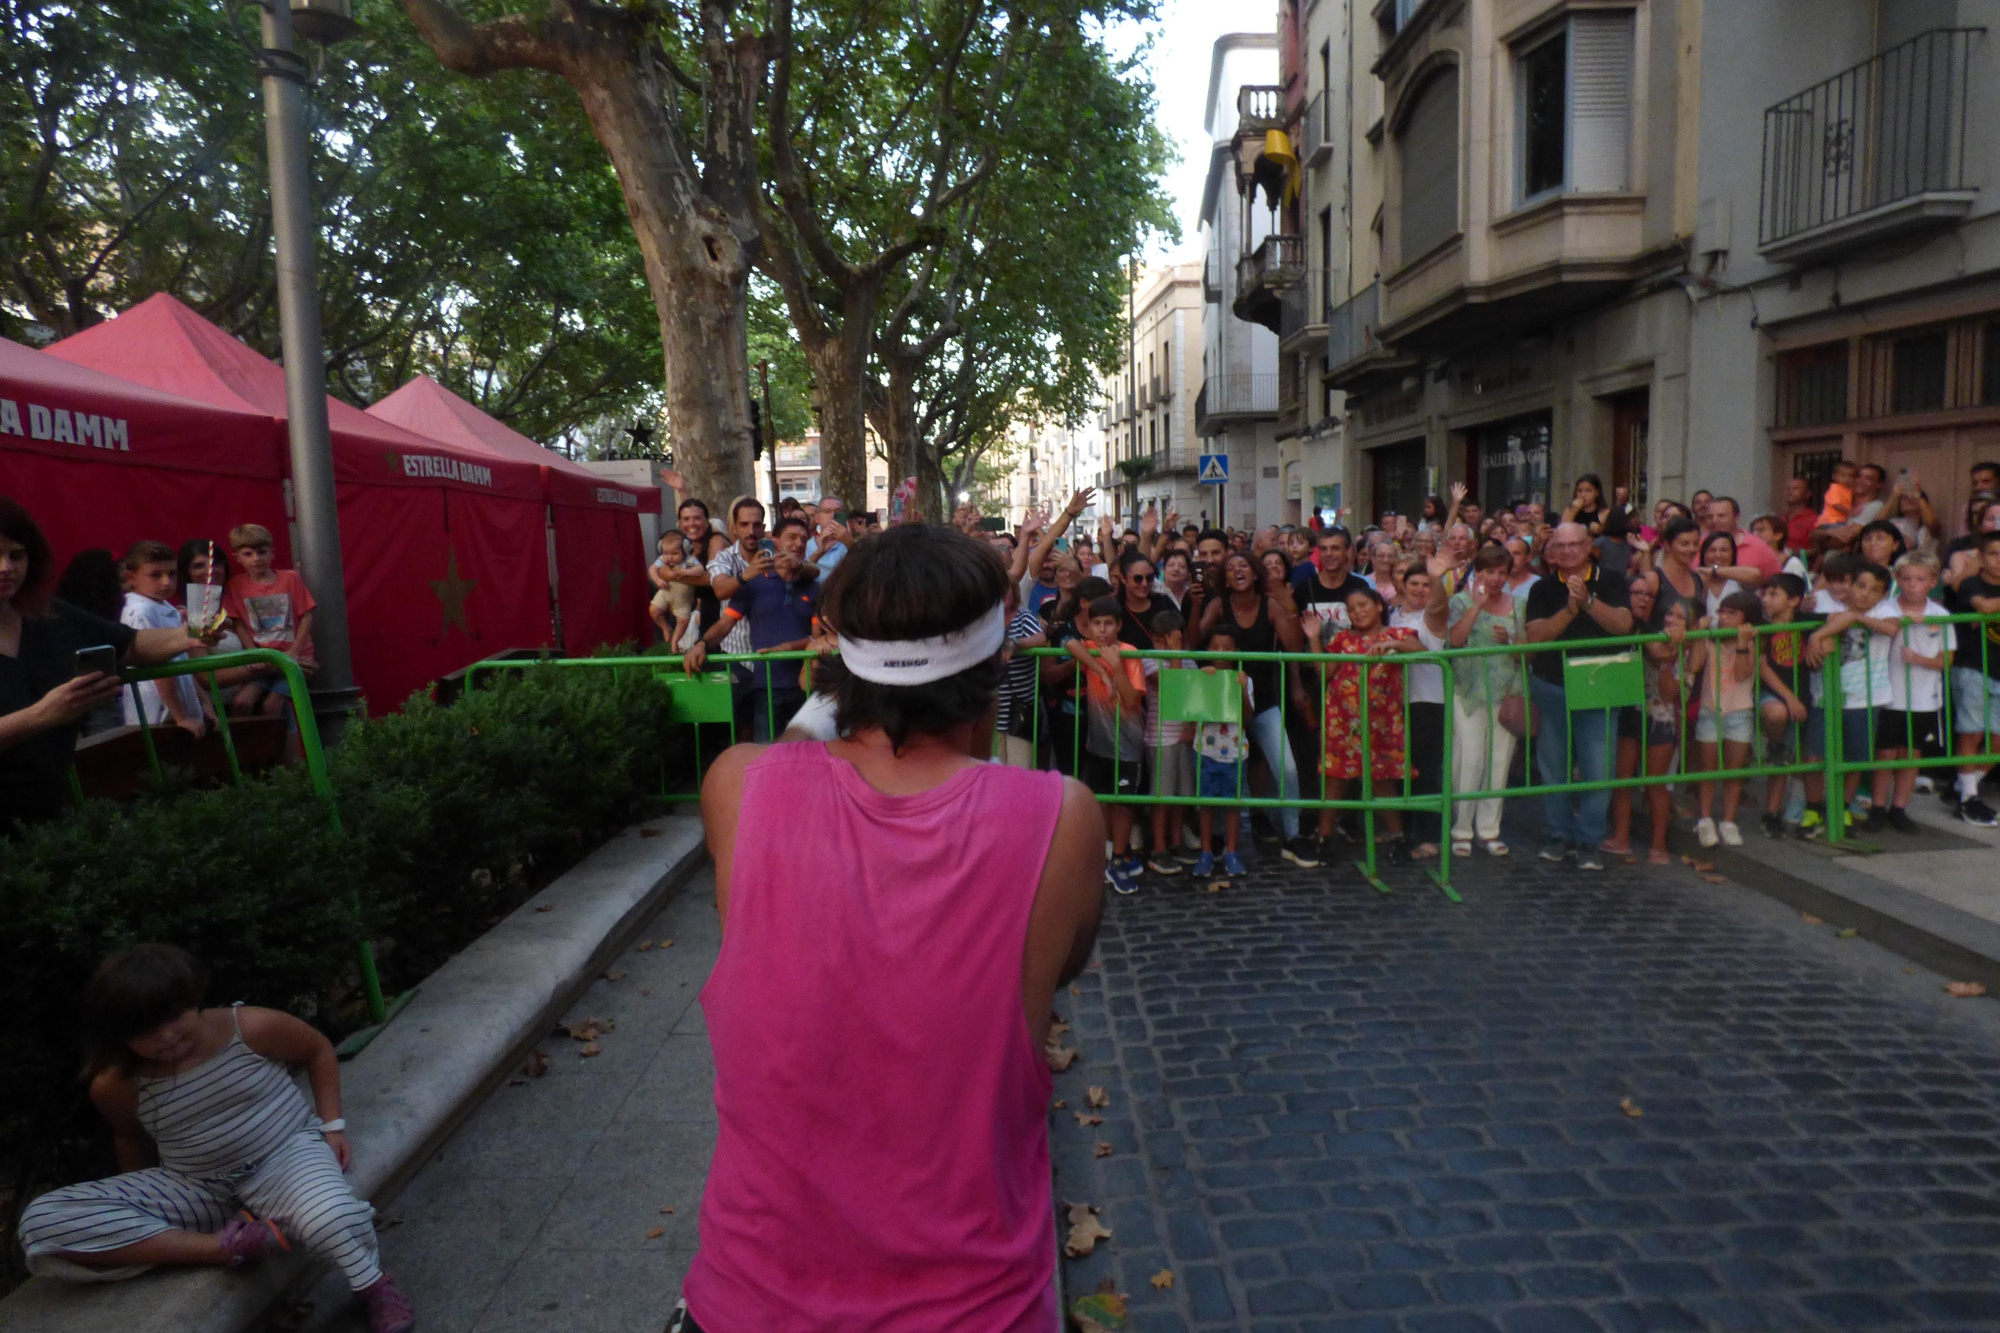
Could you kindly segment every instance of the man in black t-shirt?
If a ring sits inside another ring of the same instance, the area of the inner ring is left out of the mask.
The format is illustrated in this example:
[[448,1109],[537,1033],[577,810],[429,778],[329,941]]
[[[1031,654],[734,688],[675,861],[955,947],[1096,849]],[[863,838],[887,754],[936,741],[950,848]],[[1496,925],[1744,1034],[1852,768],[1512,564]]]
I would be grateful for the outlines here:
[[[1952,676],[1957,753],[1962,756],[1990,753],[2000,745],[2000,620],[1981,624],[1963,623],[1958,626]],[[1950,595],[1950,611],[1962,615],[2000,615],[2000,532],[1986,532],[1978,537],[1978,568],[1960,578]],[[1957,776],[1956,809],[1962,820],[1987,828],[2000,822],[2000,815],[1978,795],[1983,765],[1962,768]]]
[[1323,620],[1344,629],[1349,627],[1346,598],[1355,591],[1370,591],[1370,584],[1352,572],[1353,545],[1351,535],[1343,528],[1333,528],[1319,533],[1316,544],[1317,569],[1310,565],[1301,565],[1293,573],[1293,590],[1300,614],[1315,613]]
[[[1592,540],[1587,527],[1569,521],[1556,527],[1544,550],[1550,573],[1529,589],[1525,611],[1527,640],[1539,643],[1617,638],[1634,632],[1626,578],[1591,561]],[[1552,650],[1530,655],[1530,686],[1539,721],[1534,748],[1542,784],[1568,784],[1572,759],[1584,782],[1603,782],[1610,778],[1608,739],[1612,716],[1610,710],[1569,711],[1562,670],[1568,651]],[[1600,846],[1606,835],[1611,792],[1606,788],[1576,794],[1556,793],[1542,798],[1547,827],[1540,857],[1557,863],[1573,855],[1580,869],[1603,869]]]

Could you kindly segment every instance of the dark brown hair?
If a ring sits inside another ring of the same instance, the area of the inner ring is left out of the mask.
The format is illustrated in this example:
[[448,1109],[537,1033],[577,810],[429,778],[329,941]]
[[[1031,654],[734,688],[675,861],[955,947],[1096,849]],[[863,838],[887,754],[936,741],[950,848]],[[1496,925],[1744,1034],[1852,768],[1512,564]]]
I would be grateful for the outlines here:
[[[908,641],[945,635],[972,625],[1003,601],[1008,585],[1007,567],[994,547],[947,526],[907,523],[894,526],[853,547],[827,579],[821,603],[821,618],[841,635],[870,641]],[[821,659],[815,670],[815,688],[834,695],[838,728],[844,735],[879,727],[899,750],[912,735],[938,735],[985,716],[993,706],[1005,667],[998,651],[992,657],[946,679],[910,686],[887,685],[855,677],[838,658]]]
[[206,971],[188,951],[166,943],[137,943],[110,955],[96,968],[83,992],[80,1019],[87,1050],[83,1074],[87,1079],[107,1070],[130,1071],[138,1060],[127,1043],[200,1006],[209,983]]
[[0,494],[0,534],[26,548],[28,563],[27,573],[13,600],[15,606],[23,615],[38,616],[46,609],[50,586],[55,574],[52,551],[45,537],[26,509],[8,497]]
[[135,573],[145,565],[156,563],[177,563],[176,552],[163,542],[148,539],[135,542],[122,557],[121,565],[126,573]]

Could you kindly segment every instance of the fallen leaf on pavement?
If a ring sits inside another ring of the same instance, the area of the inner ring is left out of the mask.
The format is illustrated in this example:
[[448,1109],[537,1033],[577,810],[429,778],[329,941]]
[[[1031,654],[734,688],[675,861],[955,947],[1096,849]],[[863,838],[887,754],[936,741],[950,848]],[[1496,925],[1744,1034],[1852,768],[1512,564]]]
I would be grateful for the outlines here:
[[1689,862],[1694,869],[1699,873],[1707,873],[1713,871],[1715,867],[1713,862],[1709,861],[1704,861],[1696,859]]
[[1150,1284],[1156,1289],[1164,1290],[1173,1288],[1174,1275],[1171,1270],[1163,1269],[1150,1278]]
[[1218,893],[1224,889],[1231,886],[1231,881],[1224,879],[1210,882],[1207,887],[1208,893]]
[[674,1207],[668,1206],[660,1209],[661,1214],[673,1214],[675,1211]]
[[1055,1072],[1067,1071],[1079,1053],[1075,1048],[1063,1048],[1053,1045],[1045,1048],[1045,1055],[1050,1069]]
[[1721,884],[1729,882],[1728,877],[1723,875],[1705,873],[1700,876],[1705,882],[1713,884]]
[[1053,1103],[1054,1109],[1063,1109],[1066,1105],[1065,1099],[1060,1098],[1056,1098]]
[[1097,1141],[1094,1145],[1094,1157],[1103,1158],[1112,1155],[1114,1148],[1109,1142]]
[[599,1044],[593,1041],[585,1044],[580,1051],[580,1058],[593,1058],[602,1052]]
[[1975,982],[1950,982],[1943,989],[1950,995],[1957,998],[1975,997],[1986,994],[1987,988],[1983,983]]
[[640,838],[650,838],[662,836],[663,830],[646,827],[642,827],[639,832]]
[[1092,1253],[1098,1240],[1110,1238],[1113,1233],[1101,1223],[1093,1206],[1080,1203],[1067,1203],[1069,1230],[1064,1249],[1069,1258],[1081,1257]]
[[1103,1280],[1098,1291],[1073,1303],[1070,1310],[1071,1319],[1078,1333],[1116,1333],[1126,1327],[1126,1298],[1116,1291],[1114,1280],[1108,1278]]
[[1082,1111],[1073,1113],[1079,1125],[1090,1126],[1102,1124],[1102,1117]]
[[1105,1089],[1100,1086],[1093,1085],[1088,1088],[1087,1095],[1087,1104],[1094,1108],[1108,1107],[1110,1099]]
[[1811,914],[1801,912],[1801,919],[1805,924],[1814,925],[1823,924],[1823,919]]
[[558,1030],[574,1040],[584,1042],[593,1041],[610,1027],[608,1023],[593,1016],[576,1023],[560,1024]]
[[605,974],[605,979],[614,982],[622,979],[629,974],[626,970],[613,970]]
[[539,913],[546,913],[552,910],[553,904],[540,904],[534,909]]
[[1074,996],[1080,996],[1080,990],[1077,986],[1073,985],[1069,988],[1071,994]]
[[1053,1019],[1049,1030],[1051,1042],[1056,1037],[1071,1030],[1070,1025],[1058,1017]]
[[651,941],[641,941],[636,947],[636,951],[643,952],[650,950],[652,947]]
[[549,1067],[549,1057],[538,1049],[531,1053],[523,1068],[522,1072],[530,1078],[537,1078],[545,1075]]
[[659,942],[658,947],[663,949],[673,947],[675,941],[671,939],[666,939]]
[[1683,854],[1681,860],[1683,864],[1691,867],[1696,864],[1694,856]]
[[640,992],[641,996],[649,997],[651,993],[650,988],[641,988]]
[[664,1228],[656,1226],[648,1231],[646,1238],[650,1240],[660,1237],[664,1234]]
[[1619,1107],[1626,1116],[1633,1118],[1639,1118],[1644,1114],[1643,1109],[1628,1095],[1620,1101]]
[[1858,934],[1858,928],[1843,928],[1838,933],[1838,938],[1855,938]]

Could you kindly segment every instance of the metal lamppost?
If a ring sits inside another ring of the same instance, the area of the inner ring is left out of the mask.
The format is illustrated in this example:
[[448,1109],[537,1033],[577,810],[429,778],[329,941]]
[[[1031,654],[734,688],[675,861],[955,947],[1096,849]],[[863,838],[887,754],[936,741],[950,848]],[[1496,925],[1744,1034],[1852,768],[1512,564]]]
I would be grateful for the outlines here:
[[311,200],[304,95],[310,69],[295,48],[294,31],[325,44],[357,33],[346,0],[260,0],[262,45],[258,62],[265,109],[271,200],[297,543],[295,557],[315,598],[313,640],[317,669],[311,692],[313,710],[325,742],[335,743],[358,697],[352,667],[327,408],[324,349],[315,269],[315,223]]

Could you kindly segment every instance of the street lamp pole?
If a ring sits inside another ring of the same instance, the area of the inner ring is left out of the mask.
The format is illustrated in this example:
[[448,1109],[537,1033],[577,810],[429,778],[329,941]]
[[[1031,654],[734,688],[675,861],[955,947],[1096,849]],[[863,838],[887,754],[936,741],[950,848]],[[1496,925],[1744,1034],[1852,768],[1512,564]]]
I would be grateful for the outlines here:
[[359,694],[354,684],[326,396],[324,348],[315,270],[314,227],[303,97],[309,68],[296,49],[290,0],[261,0],[262,49],[258,56],[265,112],[278,298],[286,387],[292,486],[296,527],[295,558],[314,596],[313,645],[317,666],[311,703],[324,740],[334,744]]

